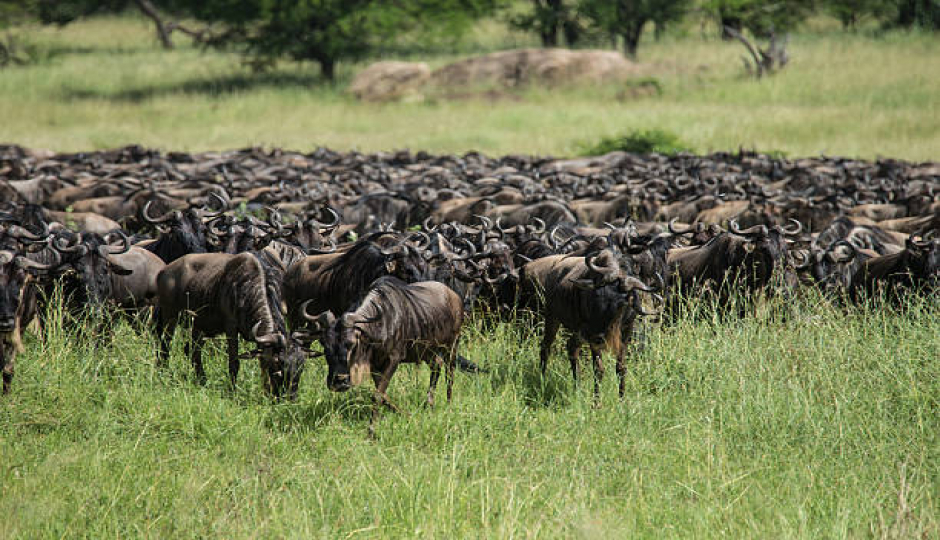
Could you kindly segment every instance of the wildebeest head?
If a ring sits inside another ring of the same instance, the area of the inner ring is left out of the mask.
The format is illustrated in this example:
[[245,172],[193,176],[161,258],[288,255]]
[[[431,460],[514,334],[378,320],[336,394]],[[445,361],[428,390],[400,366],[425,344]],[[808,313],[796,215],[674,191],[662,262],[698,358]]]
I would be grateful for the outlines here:
[[306,348],[301,345],[296,336],[287,337],[279,333],[259,335],[260,321],[252,330],[253,339],[257,343],[264,380],[265,389],[271,395],[277,397],[286,397],[291,400],[295,399],[308,352]]
[[318,333],[328,365],[327,386],[331,391],[340,392],[349,390],[353,385],[352,369],[357,353],[362,356],[361,351],[357,351],[361,340],[361,328],[357,326],[357,322],[352,314],[346,314],[339,318],[329,311],[324,312],[316,316],[309,315],[304,308],[304,317],[313,323],[313,332]]
[[854,245],[844,240],[833,242],[829,247],[812,249],[804,256],[804,261],[797,266],[798,269],[807,271],[816,283],[826,292],[832,292],[847,287],[849,278],[851,277],[850,264],[858,255],[858,251]]
[[408,283],[418,282],[427,279],[430,274],[430,269],[423,255],[424,247],[415,245],[405,240],[396,241],[393,245],[387,247],[387,242],[381,242],[387,236],[379,239],[376,244],[384,258],[385,271],[389,275],[395,276]]
[[[61,234],[52,242],[52,247],[64,257],[59,269],[62,274],[63,289],[66,295],[70,296],[77,305],[87,305],[100,306],[112,297],[112,275],[128,275],[133,272],[111,259],[111,255],[127,252],[130,248],[130,239],[120,231],[110,235],[107,239],[95,233],[85,232],[73,235]],[[117,236],[120,244],[116,246],[108,242],[113,236]]]
[[909,265],[911,274],[917,279],[931,283],[935,285],[940,283],[940,238],[936,238],[931,240],[909,238],[906,242],[906,249],[909,254]]
[[0,255],[0,333],[10,332],[14,330],[16,325],[16,319],[25,286],[30,275],[48,271],[52,269],[57,265],[57,261],[51,264],[41,264],[11,250],[1,250]]
[[730,229],[734,234],[745,237],[746,241],[743,245],[744,253],[740,266],[743,271],[743,276],[751,289],[769,284],[775,271],[780,272],[786,284],[790,287],[795,287],[797,283],[797,278],[787,264],[788,260],[788,251],[785,237],[799,235],[803,228],[797,221],[790,229],[777,226],[769,228],[763,225],[756,225],[744,230],[740,229],[733,219],[730,223]]
[[160,247],[154,247],[155,252],[164,262],[169,263],[183,256],[192,253],[206,253],[206,226],[202,219],[201,210],[190,208],[184,211],[178,210],[172,210],[158,217],[151,217],[149,213],[153,201],[149,201],[144,206],[141,214],[146,222],[157,227],[162,234]]

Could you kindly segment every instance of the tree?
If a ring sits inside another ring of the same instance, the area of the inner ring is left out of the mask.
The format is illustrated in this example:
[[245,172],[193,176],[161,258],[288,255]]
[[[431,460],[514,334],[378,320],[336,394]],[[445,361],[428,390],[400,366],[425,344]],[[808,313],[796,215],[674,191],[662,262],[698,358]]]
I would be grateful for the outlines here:
[[897,5],[896,9],[897,16],[895,21],[898,27],[909,28],[916,26],[932,30],[940,30],[940,0],[896,0]]
[[681,19],[690,8],[691,0],[583,0],[580,7],[581,12],[598,28],[613,36],[620,36],[623,41],[624,51],[627,56],[635,59],[643,29],[648,22],[654,22],[658,25],[664,25],[669,22]]
[[801,22],[812,12],[816,5],[815,0],[781,0],[774,2],[767,2],[763,0],[707,0],[704,7],[716,17],[723,39],[737,39],[734,35],[728,32],[729,28],[739,34],[746,29],[759,36],[768,36],[772,33],[787,32]]
[[379,0],[194,0],[188,3],[189,11],[199,20],[222,23],[223,30],[207,37],[207,42],[218,47],[232,48],[250,56],[257,67],[264,67],[281,57],[318,63],[324,77],[333,81],[337,62],[360,59],[400,33],[427,25],[444,23],[451,26],[455,32],[467,26],[469,21],[490,12],[499,4],[499,0],[399,0],[395,2]]
[[557,47],[560,43],[559,36],[563,35],[568,46],[574,46],[581,36],[583,28],[577,16],[577,11],[573,5],[565,0],[531,0],[531,11],[514,15],[509,18],[509,25],[522,30],[536,32],[539,36],[543,47]]
[[856,27],[861,20],[867,17],[872,17],[878,19],[883,19],[891,10],[892,0],[826,0],[824,7],[828,13],[839,20],[845,29],[852,29]]

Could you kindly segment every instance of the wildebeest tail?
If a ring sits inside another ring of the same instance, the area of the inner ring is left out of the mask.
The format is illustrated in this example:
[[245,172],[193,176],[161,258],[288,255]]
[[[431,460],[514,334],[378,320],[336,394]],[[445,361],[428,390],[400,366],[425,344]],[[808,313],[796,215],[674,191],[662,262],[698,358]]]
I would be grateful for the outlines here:
[[457,366],[461,371],[469,373],[487,373],[488,370],[480,367],[473,362],[461,355],[456,355],[456,362]]

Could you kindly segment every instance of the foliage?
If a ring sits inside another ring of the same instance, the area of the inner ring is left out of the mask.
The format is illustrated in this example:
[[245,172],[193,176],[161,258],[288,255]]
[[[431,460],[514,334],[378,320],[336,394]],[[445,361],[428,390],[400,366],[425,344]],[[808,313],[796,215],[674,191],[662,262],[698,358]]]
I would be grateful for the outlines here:
[[775,2],[768,2],[761,0],[706,0],[704,7],[715,16],[722,28],[728,26],[738,31],[746,29],[759,36],[766,36],[773,32],[789,32],[811,14],[817,5],[813,0],[783,0]]
[[564,36],[566,44],[571,47],[577,44],[581,37],[584,29],[578,13],[575,0],[532,0],[527,4],[531,6],[531,10],[520,13],[514,13],[507,20],[512,27],[525,31],[538,33],[543,47],[556,47],[560,45],[560,36]]
[[897,4],[897,17],[895,22],[898,26],[906,28],[917,26],[935,31],[940,30],[940,0],[894,0]]
[[282,57],[313,61],[319,64],[323,75],[330,80],[335,79],[335,67],[338,61],[361,59],[402,32],[424,25],[447,24],[454,33],[465,29],[472,20],[490,12],[497,4],[496,0],[450,0],[442,2],[427,0],[412,0],[392,3],[376,0],[252,0],[235,2],[231,0],[205,0],[191,3],[189,10],[198,19],[226,24],[226,29],[211,40],[215,45],[233,48],[251,57],[257,66],[269,66],[273,60]]
[[845,28],[854,28],[862,21],[867,18],[872,18],[876,20],[884,20],[895,12],[895,0],[826,0],[823,5],[826,12],[839,20]]
[[670,22],[680,20],[691,7],[692,0],[581,0],[580,9],[593,26],[612,36],[620,36],[623,41],[625,55],[635,58],[644,26],[651,22],[660,26]]
[[622,151],[640,154],[658,153],[668,155],[672,155],[682,152],[689,152],[693,150],[675,134],[661,129],[650,129],[646,130],[633,130],[623,135],[608,137],[604,137],[599,141],[591,145],[583,145],[580,155],[591,156],[601,155],[615,151]]

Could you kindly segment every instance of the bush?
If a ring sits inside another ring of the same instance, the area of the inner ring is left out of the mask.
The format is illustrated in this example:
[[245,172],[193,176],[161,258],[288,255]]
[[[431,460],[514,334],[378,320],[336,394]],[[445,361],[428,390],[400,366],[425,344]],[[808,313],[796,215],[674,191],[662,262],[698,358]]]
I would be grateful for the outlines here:
[[652,129],[648,130],[634,130],[624,135],[603,138],[595,144],[582,146],[580,154],[586,156],[600,155],[615,151],[622,151],[640,154],[658,153],[668,155],[674,155],[681,152],[691,152],[692,148],[673,133],[659,129]]

